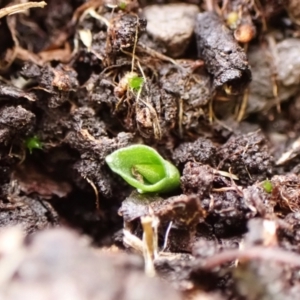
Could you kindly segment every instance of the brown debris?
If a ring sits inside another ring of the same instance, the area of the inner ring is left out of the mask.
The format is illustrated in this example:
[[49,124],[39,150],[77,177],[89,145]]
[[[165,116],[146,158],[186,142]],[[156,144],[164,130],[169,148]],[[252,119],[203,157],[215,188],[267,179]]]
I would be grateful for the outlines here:
[[197,194],[202,197],[204,196],[208,197],[209,193],[211,190],[214,177],[213,169],[207,165],[201,165],[197,163],[188,162],[185,166],[181,179],[181,187],[186,194]]
[[295,212],[300,212],[300,192],[299,188],[300,184],[300,176],[292,173],[285,175],[279,175],[272,177],[271,182],[273,186],[272,194],[271,198],[273,202],[277,204],[281,207],[289,210]]
[[28,196],[24,196],[17,181],[12,179],[9,184],[1,186],[6,189],[6,197],[1,199],[0,204],[1,209],[0,216],[0,228],[17,226],[22,229],[24,234],[31,234],[38,231],[46,228],[50,228],[59,224],[59,217],[57,213],[54,209],[51,204],[44,202],[42,198],[40,199],[37,197]]
[[47,300],[51,294],[56,300],[76,297],[81,300],[94,298],[106,300],[118,299],[122,300],[137,299],[153,300],[162,296],[166,298],[177,300],[183,299],[179,293],[157,278],[148,278],[143,274],[141,261],[137,257],[118,252],[99,252],[91,247],[88,240],[66,229],[59,229],[42,232],[34,236],[29,242],[25,242],[17,228],[3,231],[0,237],[0,250],[1,254],[0,267],[1,271],[0,286],[0,296],[9,299],[16,299],[20,297],[27,299],[34,297]]
[[41,2],[32,2],[22,3],[10,6],[0,9],[0,18],[2,18],[5,16],[22,12],[27,10],[31,8],[42,8],[48,4],[44,1],[39,1]]
[[0,83],[0,96],[2,100],[5,99],[25,98],[26,99],[30,101],[36,101],[37,99],[36,95],[35,94],[31,92],[27,92],[14,86],[10,86],[6,84]]
[[167,223],[171,221],[175,222],[179,226],[188,227],[192,227],[198,223],[205,215],[204,211],[197,200],[197,196],[195,195],[188,197],[183,195],[179,196],[171,197],[165,200],[157,196],[153,196],[141,195],[134,191],[129,197],[124,200],[120,209],[119,212],[123,217],[125,222],[130,222],[141,217],[149,215],[151,212],[159,218],[161,222]]
[[50,199],[54,196],[61,198],[65,198],[71,191],[71,187],[69,183],[62,181],[56,181],[50,176],[40,172],[38,169],[26,164],[22,164],[14,173],[12,176],[13,180],[17,180],[19,187],[21,191],[28,195],[35,193],[44,199]]
[[[272,173],[272,167],[271,169],[273,158],[269,156],[268,145],[265,137],[260,132],[254,132],[245,135],[233,136],[223,145],[219,148],[218,155],[220,160],[219,167],[226,170],[231,170],[233,174],[237,175],[241,183],[249,182],[253,183],[256,181],[262,181]],[[259,153],[256,149],[260,149]]]
[[297,255],[280,250],[276,249],[273,250],[271,249],[260,247],[254,247],[243,251],[238,250],[234,250],[223,252],[222,254],[216,255],[211,258],[205,262],[204,262],[202,267],[208,269],[212,269],[226,262],[231,261],[237,259],[245,261],[253,259],[271,260],[275,260],[280,263],[290,264],[294,266],[300,266],[300,259],[299,255]]
[[[300,293],[298,252],[300,254],[299,175],[300,165],[298,141],[300,125],[299,76],[299,29],[296,25],[297,11],[291,0],[284,4],[279,1],[206,0],[171,1],[119,0],[66,1],[50,0],[44,9],[30,9],[23,13],[1,18],[0,31],[0,227],[19,225],[26,238],[15,232],[9,232],[11,244],[0,236],[0,298],[7,299],[40,297],[92,299],[195,299],[226,300],[230,299],[265,300],[297,299]],[[181,177],[181,188],[161,196],[154,194],[139,194],[120,177],[111,171],[105,162],[106,156],[116,150],[134,144],[144,144],[157,149],[162,156],[178,167]],[[63,224],[91,237],[92,247],[86,239],[62,230],[42,233],[37,231]],[[29,153],[26,149],[26,141],[37,136],[44,146]],[[175,7],[192,8],[187,20]],[[163,15],[161,20],[156,13],[148,14],[154,6]],[[126,255],[123,251],[136,253],[139,257]],[[159,277],[150,279],[144,276],[145,270],[148,275]],[[193,17],[200,10],[195,26]],[[141,84],[131,84],[135,77]],[[145,16],[150,22],[147,30]],[[13,5],[8,0],[3,5]]]
[[197,36],[198,51],[200,58],[204,60],[207,70],[213,77],[213,81],[214,87],[220,87],[226,84],[233,89],[241,89],[240,86],[244,86],[248,84],[251,79],[251,72],[247,60],[247,58],[243,50],[232,37],[230,31],[224,25],[218,15],[213,12],[206,12],[198,14],[195,30],[196,38]]
[[113,54],[117,52],[124,51],[131,51],[136,43],[136,36],[138,36],[145,30],[146,26],[146,21],[143,19],[139,19],[136,15],[124,14],[112,20],[109,26],[107,34],[108,34],[108,39],[109,43],[107,52]]

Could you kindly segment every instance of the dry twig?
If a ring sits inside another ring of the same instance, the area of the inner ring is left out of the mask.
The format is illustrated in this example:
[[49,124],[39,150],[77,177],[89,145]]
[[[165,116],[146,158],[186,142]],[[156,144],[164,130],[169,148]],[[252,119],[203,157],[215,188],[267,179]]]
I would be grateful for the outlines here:
[[2,18],[8,15],[23,12],[28,9],[33,8],[39,7],[42,8],[48,4],[44,1],[40,1],[42,2],[32,2],[22,3],[10,6],[0,9],[0,18]]
[[201,268],[208,269],[212,269],[217,267],[225,263],[238,259],[244,261],[248,261],[256,259],[259,260],[270,260],[276,262],[285,264],[289,264],[293,266],[300,266],[300,256],[294,253],[290,252],[277,248],[269,248],[257,246],[243,250],[237,250],[239,249],[225,251],[215,255],[205,260],[201,266]]

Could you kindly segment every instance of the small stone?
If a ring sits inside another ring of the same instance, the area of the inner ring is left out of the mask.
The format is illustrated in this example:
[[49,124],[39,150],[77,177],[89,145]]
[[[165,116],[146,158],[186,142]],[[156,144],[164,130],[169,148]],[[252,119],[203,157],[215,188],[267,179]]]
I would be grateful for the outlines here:
[[147,32],[157,41],[161,43],[166,47],[168,55],[172,57],[179,57],[184,53],[189,43],[193,33],[196,17],[200,9],[195,5],[180,3],[175,4],[161,5],[155,5],[147,6],[144,10],[144,14],[147,21]]
[[[252,80],[249,86],[249,96],[246,115],[248,114],[268,109],[277,104],[288,100],[299,92],[300,76],[300,58],[299,54],[300,48],[300,39],[292,38],[288,38],[276,44],[274,51],[276,53],[276,57],[272,56],[271,49],[267,49],[257,46],[250,47],[248,54],[249,63],[251,67],[252,76]],[[278,95],[277,100],[274,94],[273,87],[274,83],[272,77],[276,74],[276,81],[278,88]]]

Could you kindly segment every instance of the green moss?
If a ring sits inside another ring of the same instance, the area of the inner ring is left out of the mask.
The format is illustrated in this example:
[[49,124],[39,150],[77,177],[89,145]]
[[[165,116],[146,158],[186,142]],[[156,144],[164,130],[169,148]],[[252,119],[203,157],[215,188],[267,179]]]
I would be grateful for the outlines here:
[[35,135],[34,136],[26,138],[25,142],[25,146],[29,151],[30,154],[32,154],[32,150],[35,149],[42,149],[42,144],[39,138]]
[[128,84],[131,89],[135,91],[139,91],[141,89],[144,82],[144,79],[142,77],[136,76],[134,76],[128,79]]
[[126,4],[125,2],[121,2],[119,3],[119,7],[121,10],[125,10],[127,5]]
[[264,189],[267,193],[271,193],[273,189],[273,186],[271,181],[269,180],[265,180],[262,185]]

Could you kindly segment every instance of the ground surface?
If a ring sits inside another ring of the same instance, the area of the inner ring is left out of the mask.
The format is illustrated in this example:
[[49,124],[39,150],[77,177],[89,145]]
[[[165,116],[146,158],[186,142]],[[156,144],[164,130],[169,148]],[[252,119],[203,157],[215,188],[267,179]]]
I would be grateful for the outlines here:
[[[300,4],[299,0],[279,1],[199,1],[117,1],[50,0],[44,8],[32,8],[8,16],[5,9],[0,21],[0,225],[0,299],[150,299],[297,299],[300,295],[300,175],[300,55]],[[165,158],[177,166],[181,174],[180,188],[168,194],[139,194],[110,169],[105,162],[106,156],[116,150],[132,144],[145,144],[154,148]],[[158,250],[142,254],[148,230],[151,225]],[[137,87],[130,86],[128,78],[139,78],[142,84]],[[0,8],[19,3],[1,0]]]

